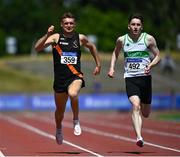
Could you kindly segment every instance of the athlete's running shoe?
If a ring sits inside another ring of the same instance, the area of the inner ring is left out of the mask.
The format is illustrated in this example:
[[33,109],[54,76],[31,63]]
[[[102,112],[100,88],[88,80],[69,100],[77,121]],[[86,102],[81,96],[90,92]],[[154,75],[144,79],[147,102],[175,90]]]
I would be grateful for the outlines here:
[[57,144],[61,145],[63,142],[63,138],[62,129],[56,129],[56,140]]
[[79,120],[73,120],[74,130],[74,135],[78,136],[81,135],[82,132]]
[[144,142],[142,137],[138,139],[137,137],[137,140],[136,145],[140,147],[143,147],[144,146]]

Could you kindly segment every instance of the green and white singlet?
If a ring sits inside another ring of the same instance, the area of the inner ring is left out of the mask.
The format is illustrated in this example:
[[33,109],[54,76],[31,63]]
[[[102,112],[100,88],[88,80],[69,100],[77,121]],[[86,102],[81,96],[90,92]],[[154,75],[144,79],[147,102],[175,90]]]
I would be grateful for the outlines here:
[[123,51],[124,53],[124,70],[125,70],[124,74],[124,78],[129,77],[146,76],[148,75],[146,74],[145,73],[145,67],[151,62],[150,57],[149,51],[145,40],[146,40],[147,33],[141,33],[141,34],[137,42],[135,42],[130,38],[128,34],[125,34],[124,37]]

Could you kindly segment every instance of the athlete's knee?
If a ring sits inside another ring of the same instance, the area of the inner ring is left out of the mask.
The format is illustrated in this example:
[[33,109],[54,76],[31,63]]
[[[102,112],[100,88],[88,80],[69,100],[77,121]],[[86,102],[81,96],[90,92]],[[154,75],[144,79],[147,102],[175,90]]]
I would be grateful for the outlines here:
[[78,97],[78,93],[75,91],[69,91],[68,93],[71,99],[76,99]]
[[150,109],[142,109],[141,112],[144,118],[148,118],[150,114]]
[[140,105],[133,104],[133,110],[136,111],[140,111]]
[[140,104],[142,105],[141,110],[141,112],[144,118],[148,118],[150,114],[151,110],[150,104]]
[[142,114],[144,118],[148,118],[150,114],[150,112],[142,112]]
[[56,118],[61,119],[65,118],[64,117],[64,112],[61,112],[63,111],[59,108],[56,108],[55,113]]

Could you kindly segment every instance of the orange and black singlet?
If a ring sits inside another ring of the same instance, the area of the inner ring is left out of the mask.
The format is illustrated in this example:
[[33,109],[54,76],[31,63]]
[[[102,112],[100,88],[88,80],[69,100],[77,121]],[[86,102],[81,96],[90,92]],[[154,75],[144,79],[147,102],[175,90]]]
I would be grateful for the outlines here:
[[53,52],[54,70],[54,87],[55,91],[59,91],[60,92],[65,91],[65,90],[73,80],[78,79],[80,79],[79,78],[83,80],[83,75],[81,71],[81,64],[80,60],[81,56],[81,52],[79,40],[79,34],[75,32],[73,36],[70,38],[66,37],[61,33],[57,44],[53,46]]

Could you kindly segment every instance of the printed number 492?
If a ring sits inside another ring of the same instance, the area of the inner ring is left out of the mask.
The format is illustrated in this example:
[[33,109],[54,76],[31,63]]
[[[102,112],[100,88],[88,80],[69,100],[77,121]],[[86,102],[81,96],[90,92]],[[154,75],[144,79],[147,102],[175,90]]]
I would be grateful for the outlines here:
[[140,64],[138,63],[130,63],[129,66],[130,69],[140,69]]

